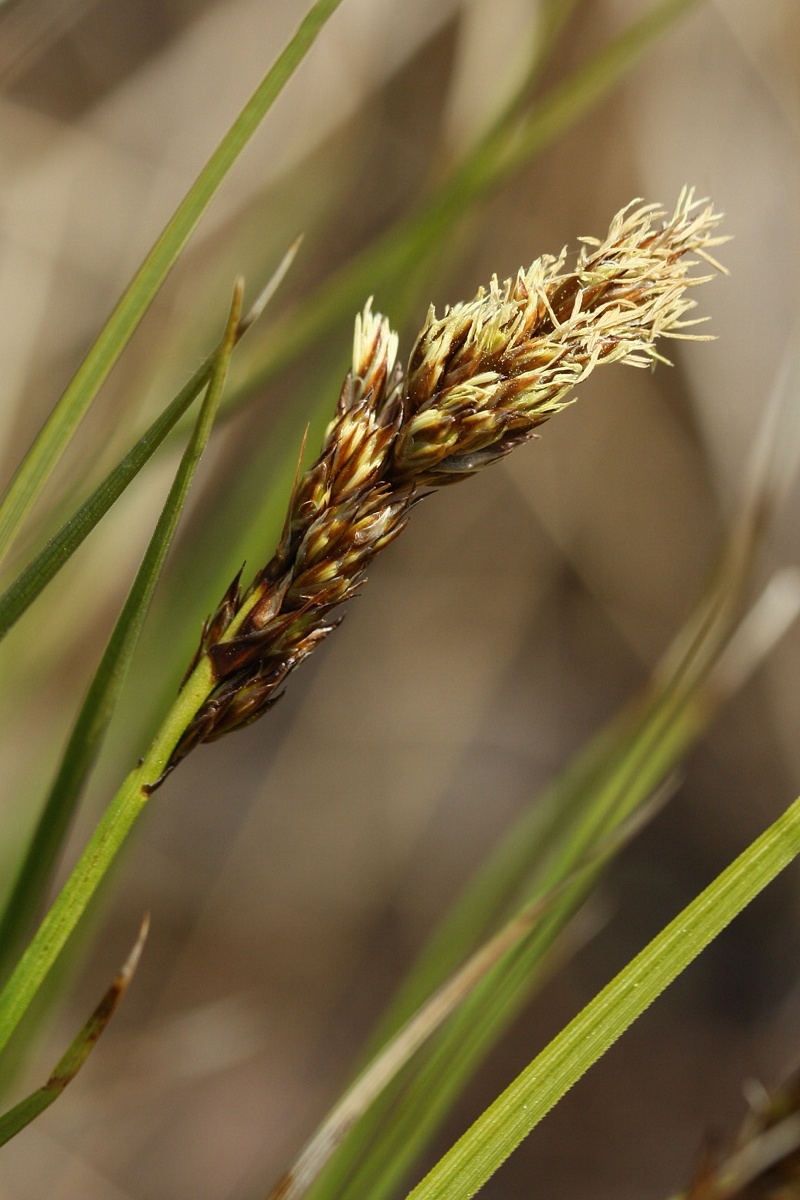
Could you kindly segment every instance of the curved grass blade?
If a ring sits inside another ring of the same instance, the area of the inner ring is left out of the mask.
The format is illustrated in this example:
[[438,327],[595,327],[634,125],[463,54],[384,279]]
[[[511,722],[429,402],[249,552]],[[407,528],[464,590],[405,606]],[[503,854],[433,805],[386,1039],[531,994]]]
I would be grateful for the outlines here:
[[0,1117],[0,1146],[4,1145],[50,1106],[73,1080],[94,1048],[115,1012],[135,973],[149,929],[149,916],[145,916],[136,942],[122,967],[96,1008],[53,1070],[47,1083]]
[[800,802],[799,798],[590,1002],[494,1102],[410,1194],[409,1200],[457,1200],[474,1195],[508,1156],[577,1081],[725,927],[800,853]]
[[385,287],[394,286],[435,251],[443,236],[451,237],[454,224],[598,103],[678,19],[695,5],[698,0],[663,0],[630,25],[591,59],[554,87],[526,113],[520,115],[516,103],[461,160],[419,212],[397,222],[274,327],[267,346],[251,351],[241,379],[228,392],[223,406],[225,413],[244,404],[252,394],[310,348],[342,317],[360,309],[365,297]]
[[212,376],[192,434],[143,560],[77,719],[0,924],[0,974],[14,960],[32,918],[41,903],[82,791],[109,725],[198,463],[206,446],[216,414],[238,328],[244,284],[237,282],[224,336],[214,364]]
[[5,555],[27,512],[41,490],[81,420],[182,251],[194,229],[222,181],[341,0],[316,0],[298,29],[227,132],[150,251],[29,450],[0,502],[0,559]]
[[[70,517],[0,596],[0,641],[5,636],[118,499],[209,382],[220,352],[219,346],[206,359],[180,391],[119,463],[115,466],[87,499]],[[245,315],[241,318],[235,334],[235,344],[239,341],[260,316],[293,262],[302,238],[297,238],[289,248],[270,279]]]

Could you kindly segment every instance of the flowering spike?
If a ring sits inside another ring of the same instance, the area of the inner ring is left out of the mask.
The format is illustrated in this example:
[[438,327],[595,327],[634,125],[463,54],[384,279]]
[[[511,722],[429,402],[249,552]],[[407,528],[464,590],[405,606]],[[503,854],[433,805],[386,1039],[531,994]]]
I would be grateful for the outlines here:
[[469,302],[448,307],[440,318],[431,306],[404,373],[397,365],[398,337],[369,300],[355,321],[352,363],[317,461],[295,481],[284,530],[276,554],[241,597],[237,579],[204,632],[200,650],[210,658],[215,687],[179,743],[169,766],[173,766],[194,746],[254,720],[274,702],[288,675],[334,627],[330,611],[357,592],[371,559],[401,532],[421,492],[467,477],[535,435],[536,428],[572,401],[572,392],[600,363],[617,362],[640,367],[664,360],[655,343],[662,337],[695,338],[688,290],[710,277],[689,275],[698,258],[721,270],[709,250],[726,240],[715,232],[720,219],[708,202],[695,200],[692,190],[684,188],[670,217],[657,205],[633,201],[614,217],[605,239],[584,238],[574,267],[567,268],[567,252],[543,256],[502,284],[495,278]]

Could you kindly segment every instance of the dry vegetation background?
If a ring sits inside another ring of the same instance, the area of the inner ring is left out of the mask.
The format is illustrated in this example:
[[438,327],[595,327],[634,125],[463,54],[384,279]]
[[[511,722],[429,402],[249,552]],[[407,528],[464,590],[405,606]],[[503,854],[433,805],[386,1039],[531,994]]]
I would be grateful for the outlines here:
[[[783,364],[800,399],[796,337],[800,268],[800,9],[795,0],[702,2],[606,100],[471,218],[397,319],[405,353],[428,303],[470,297],[479,283],[587,233],[602,235],[612,214],[634,195],[672,204],[687,181],[726,212],[728,278],[702,290],[717,342],[676,346],[674,370],[597,372],[573,407],[505,463],[419,507],[405,536],[381,559],[342,628],[291,682],[284,701],[263,723],[192,756],[161,792],[124,858],[71,992],[27,1078],[36,1084],[101,992],[149,908],[153,929],[137,979],[96,1055],[62,1101],[2,1153],[0,1195],[15,1200],[218,1200],[261,1195],[344,1084],[359,1045],[435,921],[482,855],[591,732],[636,690],[690,608],[713,561],[762,414]],[[21,0],[0,7],[0,331],[4,476],[32,436],[145,250],[302,13],[305,0]],[[235,171],[110,383],[55,486],[68,497],[110,465],[146,416],[167,400],[220,330],[233,274],[243,271],[254,291],[298,230],[307,240],[275,310],[303,294],[397,216],[488,121],[514,86],[537,13],[535,0],[345,0]],[[800,1059],[799,887],[792,871],[764,896],[585,1079],[484,1191],[489,1199],[657,1200],[685,1183],[703,1134],[736,1125],[747,1078],[774,1083]],[[439,1140],[443,1149],[598,987],[799,792],[800,630],[795,628],[731,704],[687,765],[676,799],[615,866],[580,925],[583,943],[481,1073]],[[168,453],[136,485],[7,642],[2,673],[4,866],[22,839],[156,514],[175,459]],[[349,345],[352,318],[214,438],[136,670],[74,844],[142,746],[152,714],[175,689],[179,667],[163,650],[194,635],[216,598],[214,562],[231,540],[215,498],[234,489],[245,521],[255,491],[280,461]],[[540,86],[553,82],[646,5],[630,0],[580,2]],[[765,551],[767,563],[799,561],[797,488]],[[272,549],[253,540],[250,568]],[[257,444],[258,470],[239,466]]]

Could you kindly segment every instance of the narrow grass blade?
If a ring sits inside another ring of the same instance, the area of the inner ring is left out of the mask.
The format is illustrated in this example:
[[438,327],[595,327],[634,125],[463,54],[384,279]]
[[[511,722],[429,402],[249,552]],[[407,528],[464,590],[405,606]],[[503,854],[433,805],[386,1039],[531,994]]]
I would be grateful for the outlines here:
[[460,1200],[476,1193],[509,1155],[574,1084],[728,924],[800,853],[800,798],[660,933],[545,1049],[496,1100],[410,1194],[412,1200]]
[[[422,1052],[409,1077],[388,1089],[354,1129],[311,1192],[313,1198],[367,1195],[377,1198],[391,1195],[483,1057],[529,998],[542,978],[545,956],[597,879],[600,867],[575,880],[574,870],[565,876],[571,846],[587,848],[602,827],[598,813],[605,811],[607,828],[614,812],[631,809],[647,780],[658,783],[705,727],[706,706],[688,705],[660,729],[660,744],[647,737],[653,717],[640,730],[626,722],[614,732],[622,741],[636,732],[640,747],[650,741],[646,772],[635,778],[626,775],[619,750],[607,735],[597,740],[577,768],[544,799],[545,809],[516,829],[445,924],[398,998],[377,1039],[378,1045],[439,981],[443,968],[452,968],[452,955],[467,952],[474,944],[475,933],[491,925],[520,891],[541,895],[549,883],[559,897],[557,902],[485,981],[481,979],[430,1047]],[[563,891],[558,886],[559,876],[573,880]],[[456,950],[449,946],[447,935],[453,930]],[[564,801],[566,812],[559,812],[558,801]]]
[[4,1145],[50,1106],[73,1080],[94,1048],[115,1012],[135,973],[149,928],[149,917],[145,916],[137,940],[124,964],[92,1014],[55,1067],[46,1084],[0,1117],[0,1146]]
[[[523,87],[535,81],[549,60],[561,37],[568,25],[580,0],[547,0],[539,9],[536,28],[536,42],[529,75]],[[509,116],[517,105],[513,99],[508,110]]]
[[222,181],[341,0],[316,0],[296,32],[219,144],[140,267],[89,352],[29,450],[0,503],[0,559],[6,553],[25,515],[47,480],[81,420],[167,276]]
[[[208,383],[219,355],[219,347],[210,354],[180,391],[119,463],[111,471],[87,499],[68,519],[0,597],[0,641],[5,636],[122,494]],[[293,261],[300,244],[299,237],[292,244],[271,278],[248,311],[240,320],[235,339],[237,343],[259,317],[277,289]]]
[[[599,870],[568,888],[562,899],[528,937],[470,995],[426,1053],[399,1097],[388,1093],[367,1116],[364,1127],[340,1162],[332,1162],[330,1188],[314,1195],[342,1195],[351,1200],[368,1185],[371,1197],[391,1196],[471,1076],[546,977],[546,961],[557,939],[597,882]],[[707,691],[701,690],[678,703],[664,703],[635,733],[627,753],[618,746],[586,790],[567,798],[572,810],[562,823],[554,814],[552,824],[544,823],[545,849],[531,851],[532,870],[523,888],[546,887],[561,876],[581,850],[633,809],[643,794],[679,762],[705,729],[712,706]],[[381,1136],[351,1179],[352,1167],[383,1120]],[[500,903],[508,891],[500,891]],[[429,971],[438,965],[428,962]]]
[[660,40],[673,24],[695,6],[697,0],[663,0],[656,4],[637,21],[632,23],[589,62],[561,83],[556,85],[524,122],[494,166],[500,180],[516,170],[545,144],[553,141],[602,98],[634,65],[643,54]]
[[[558,938],[598,880],[600,867],[572,883],[545,917],[469,995],[431,1045],[422,1051],[405,1078],[386,1090],[352,1132],[310,1193],[316,1200],[335,1196],[353,1200],[364,1193],[377,1200],[393,1194],[478,1066],[547,975],[547,958]],[[490,923],[509,902],[509,893],[545,888],[561,875],[577,853],[634,806],[648,782],[657,784],[694,743],[705,726],[707,705],[697,701],[662,717],[656,738],[653,716],[637,733],[637,749],[650,748],[640,772],[631,776],[618,747],[605,745],[605,762],[600,755],[600,743],[593,745],[582,780],[577,774],[569,781],[577,790],[555,787],[549,799],[564,798],[569,809],[562,819],[552,810],[539,819],[544,844],[536,845],[533,820],[524,832],[529,860],[504,855],[511,874],[503,876],[500,856],[452,916],[462,947],[473,939],[465,918],[471,909],[483,924]],[[440,973],[441,963],[434,951],[426,956],[397,1003],[401,1013]],[[445,938],[436,938],[436,949],[440,949]],[[398,1010],[392,1009],[391,1026]]]
[[208,383],[213,356],[209,356],[175,397],[126,455],[112,470],[93,493],[68,519],[38,554],[0,596],[0,639],[5,636],[113,505]]
[[[112,715],[198,462],[206,445],[218,407],[241,314],[243,283],[237,282],[226,329],[197,422],[150,543],[74,727],[59,770],[3,917],[0,942],[4,968],[27,931],[28,921],[42,899],[84,783],[90,771]],[[7,1037],[18,1021],[58,953],[55,942],[48,940],[48,945],[22,961],[3,993],[15,1017],[6,1027]],[[89,892],[86,888],[72,911],[72,926],[105,872],[98,874]],[[100,865],[99,860],[94,863],[95,872]]]
[[310,1140],[293,1166],[278,1182],[270,1193],[267,1200],[300,1200],[349,1130],[417,1052],[487,975],[531,930],[554,905],[563,893],[585,872],[606,862],[635,836],[661,805],[663,797],[655,796],[652,805],[645,806],[591,852],[569,877],[550,892],[529,902],[493,937],[474,953],[450,979],[442,985],[359,1075]]
[[662,0],[537,102],[521,116],[516,104],[464,157],[417,213],[401,220],[319,288],[275,327],[267,347],[251,350],[241,378],[225,398],[225,412],[240,406],[260,387],[306,351],[342,317],[360,309],[366,296],[396,285],[435,251],[443,236],[451,237],[454,224],[597,104],[677,20],[698,0]]

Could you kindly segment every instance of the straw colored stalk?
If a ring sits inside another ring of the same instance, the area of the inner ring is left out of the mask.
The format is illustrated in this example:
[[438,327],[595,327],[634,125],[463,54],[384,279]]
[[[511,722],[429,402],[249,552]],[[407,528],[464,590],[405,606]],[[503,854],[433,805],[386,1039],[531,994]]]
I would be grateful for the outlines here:
[[243,594],[237,577],[204,629],[195,662],[204,654],[211,660],[215,687],[175,748],[171,768],[193,747],[253,721],[275,701],[288,674],[336,627],[330,613],[356,592],[373,557],[403,531],[415,500],[425,492],[467,477],[532,437],[538,427],[572,401],[572,392],[601,362],[647,366],[662,357],[655,345],[661,337],[692,337],[688,290],[711,277],[689,275],[697,256],[717,267],[709,251],[723,240],[716,231],[720,215],[685,189],[671,217],[656,205],[630,204],[615,217],[604,241],[585,237],[574,268],[567,269],[567,252],[542,257],[501,285],[496,278],[471,301],[448,308],[440,318],[431,307],[405,372],[397,364],[398,339],[385,318],[366,305],[356,320],[352,363],[317,460],[295,483],[282,537],[275,555]]

